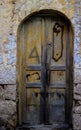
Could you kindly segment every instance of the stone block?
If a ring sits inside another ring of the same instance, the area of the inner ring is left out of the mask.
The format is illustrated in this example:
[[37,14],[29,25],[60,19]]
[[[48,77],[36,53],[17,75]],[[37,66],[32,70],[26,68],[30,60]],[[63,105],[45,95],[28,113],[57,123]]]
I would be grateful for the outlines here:
[[5,69],[4,65],[1,69],[0,67],[0,84],[16,84],[16,68],[14,66],[12,67],[13,66],[7,67]]
[[74,95],[74,100],[80,101],[79,100],[81,101],[81,95],[75,94]]
[[74,108],[73,108],[75,113],[81,113],[81,84],[76,84],[74,87]]
[[16,128],[17,120],[17,116],[15,112],[9,119],[7,123],[7,127],[6,125],[7,129],[14,130]]
[[81,95],[81,84],[76,84],[74,87],[74,94]]
[[81,81],[81,68],[76,68],[74,71],[74,83],[79,83],[80,85]]
[[74,130],[81,130],[81,114],[74,114],[73,117],[73,126]]
[[16,85],[0,85],[0,99],[3,100],[11,100],[16,101]]
[[6,99],[9,100],[16,100],[16,85],[7,85],[7,87],[5,93],[5,101]]
[[81,105],[77,106],[75,106],[74,109],[74,113],[79,114],[81,114]]
[[9,116],[15,113],[16,111],[16,102],[3,100],[0,100],[0,116],[4,118],[5,115],[8,115]]

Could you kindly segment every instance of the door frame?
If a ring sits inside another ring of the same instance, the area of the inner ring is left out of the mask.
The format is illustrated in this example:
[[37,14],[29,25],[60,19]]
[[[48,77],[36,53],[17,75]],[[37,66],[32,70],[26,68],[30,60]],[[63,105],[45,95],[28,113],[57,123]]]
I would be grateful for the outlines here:
[[24,98],[22,91],[22,86],[23,82],[22,84],[23,68],[22,70],[23,66],[22,68],[23,64],[23,59],[24,51],[23,53],[24,43],[23,28],[23,26],[25,22],[26,21],[30,18],[36,16],[46,15],[50,16],[50,15],[54,16],[58,18],[58,17],[63,20],[67,22],[69,29],[68,39],[68,43],[70,44],[71,51],[69,53],[71,57],[70,66],[70,75],[69,73],[70,79],[70,85],[69,89],[70,93],[69,110],[70,110],[69,113],[70,113],[68,119],[69,117],[69,124],[72,125],[72,114],[73,98],[73,53],[74,47],[73,43],[74,39],[73,39],[74,37],[73,28],[71,23],[69,19],[62,13],[58,11],[52,10],[41,10],[41,11],[33,13],[28,16],[23,20],[22,21],[19,26],[18,28],[17,37],[17,124],[19,125],[23,125],[22,119],[23,109],[23,101],[21,101],[25,99]]

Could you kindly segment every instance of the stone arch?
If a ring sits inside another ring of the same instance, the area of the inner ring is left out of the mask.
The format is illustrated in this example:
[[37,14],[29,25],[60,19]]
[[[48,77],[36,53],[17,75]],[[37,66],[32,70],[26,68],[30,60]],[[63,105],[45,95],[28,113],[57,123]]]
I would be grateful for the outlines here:
[[[18,26],[17,33],[17,35],[21,27],[24,22],[25,21],[29,18],[38,14],[46,13],[51,14],[56,14],[62,18],[66,20],[67,20],[71,27],[72,33],[73,36],[74,34],[74,28],[72,20],[68,17],[69,16],[64,13],[63,14],[63,10],[62,13],[60,10],[48,9],[39,9],[41,10],[36,10],[32,12],[29,12],[28,14],[21,18],[21,20]],[[22,11],[21,10],[21,12],[22,12]]]

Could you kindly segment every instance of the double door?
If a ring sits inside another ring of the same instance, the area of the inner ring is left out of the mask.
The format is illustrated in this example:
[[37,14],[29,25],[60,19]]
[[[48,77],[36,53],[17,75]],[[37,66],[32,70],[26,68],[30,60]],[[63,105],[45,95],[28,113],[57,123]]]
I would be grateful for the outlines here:
[[23,40],[24,45],[23,48],[23,75],[22,77],[23,87],[22,91],[23,95],[23,108],[22,113],[23,123],[25,123],[30,126],[42,124],[63,124],[68,122],[69,116],[69,112],[71,112],[67,109],[69,108],[69,103],[68,98],[70,94],[69,91],[70,86],[69,79],[69,68],[70,62],[68,36],[68,31],[67,22],[63,21],[62,19],[56,18],[52,16],[38,16],[30,18],[27,22],[26,21],[23,27],[23,35],[24,33]]

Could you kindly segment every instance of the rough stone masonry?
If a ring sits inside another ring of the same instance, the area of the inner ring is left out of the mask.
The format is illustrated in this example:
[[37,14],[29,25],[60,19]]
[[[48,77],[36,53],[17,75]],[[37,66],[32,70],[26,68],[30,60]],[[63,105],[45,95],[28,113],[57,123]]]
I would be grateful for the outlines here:
[[17,118],[16,106],[17,98],[16,99],[17,95],[16,88],[17,90],[16,83],[16,76],[17,72],[16,68],[17,64],[16,65],[17,41],[17,31],[18,27],[22,20],[30,14],[37,11],[44,9],[51,9],[59,11],[66,15],[70,20],[72,24],[74,31],[74,56],[73,54],[74,60],[74,67],[73,65],[74,76],[73,87],[74,85],[73,94],[74,92],[73,109],[73,126],[74,130],[81,130],[81,0],[35,0],[0,0],[0,130],[5,130],[7,129],[14,130],[16,126]]

